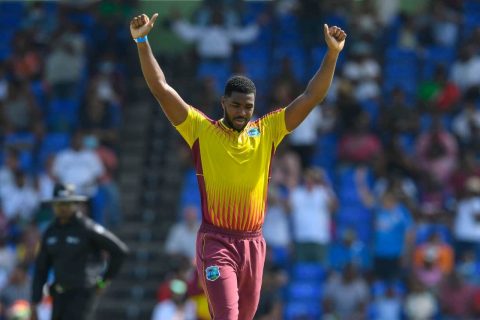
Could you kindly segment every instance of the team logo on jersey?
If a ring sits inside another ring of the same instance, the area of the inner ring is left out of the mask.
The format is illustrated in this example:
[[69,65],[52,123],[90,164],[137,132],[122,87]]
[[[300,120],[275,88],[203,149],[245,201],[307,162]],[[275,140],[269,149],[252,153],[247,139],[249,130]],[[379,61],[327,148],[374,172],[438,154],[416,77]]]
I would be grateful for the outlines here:
[[251,137],[255,137],[260,135],[260,131],[259,129],[255,127],[256,128],[252,128],[247,131],[247,135]]
[[210,281],[214,281],[218,279],[220,276],[220,272],[219,267],[214,265],[215,266],[210,266],[205,269],[206,279]]
[[80,239],[76,237],[71,236],[67,236],[66,238],[66,242],[69,244],[78,244],[80,241]]

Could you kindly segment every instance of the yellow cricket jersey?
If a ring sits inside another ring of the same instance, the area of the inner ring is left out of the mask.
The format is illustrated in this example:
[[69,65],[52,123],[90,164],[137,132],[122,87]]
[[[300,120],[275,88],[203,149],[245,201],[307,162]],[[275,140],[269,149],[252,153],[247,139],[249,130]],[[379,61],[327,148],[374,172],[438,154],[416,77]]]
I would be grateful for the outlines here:
[[270,113],[255,121],[249,122],[242,132],[238,132],[229,128],[220,121],[211,120],[195,108],[190,107],[185,121],[175,127],[189,145],[192,150],[202,202],[202,214],[204,222],[229,230],[248,231],[256,231],[261,228],[264,218],[271,159],[278,145],[288,132],[285,123],[285,108]]

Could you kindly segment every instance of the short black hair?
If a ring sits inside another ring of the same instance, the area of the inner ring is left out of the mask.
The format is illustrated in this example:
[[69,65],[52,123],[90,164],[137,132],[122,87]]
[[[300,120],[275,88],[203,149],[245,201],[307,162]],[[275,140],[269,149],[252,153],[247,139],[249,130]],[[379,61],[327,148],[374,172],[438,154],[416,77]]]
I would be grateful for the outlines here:
[[246,77],[241,75],[235,75],[231,77],[230,77],[225,86],[224,94],[225,96],[229,96],[234,92],[238,92],[242,93],[249,94],[251,93],[256,94],[256,88],[253,82],[253,81]]

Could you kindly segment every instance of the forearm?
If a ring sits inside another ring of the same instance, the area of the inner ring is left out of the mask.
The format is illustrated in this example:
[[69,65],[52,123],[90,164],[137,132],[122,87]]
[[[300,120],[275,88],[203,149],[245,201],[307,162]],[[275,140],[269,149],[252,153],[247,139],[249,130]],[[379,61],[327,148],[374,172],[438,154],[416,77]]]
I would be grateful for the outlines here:
[[331,84],[339,52],[329,50],[324,58],[321,66],[309,83],[305,91],[290,104],[286,109],[286,113],[285,118],[287,130],[291,131],[297,127],[307,116],[312,110],[316,106],[324,99]]
[[142,72],[149,88],[153,95],[158,98],[163,93],[167,91],[168,86],[166,81],[165,76],[160,66],[154,56],[148,41],[140,43],[138,43],[137,46],[140,63]]
[[324,57],[324,58],[320,67],[316,73],[310,81],[304,93],[304,95],[311,99],[313,104],[316,105],[322,101],[326,96],[331,84],[333,77],[339,53],[331,50],[328,50]]

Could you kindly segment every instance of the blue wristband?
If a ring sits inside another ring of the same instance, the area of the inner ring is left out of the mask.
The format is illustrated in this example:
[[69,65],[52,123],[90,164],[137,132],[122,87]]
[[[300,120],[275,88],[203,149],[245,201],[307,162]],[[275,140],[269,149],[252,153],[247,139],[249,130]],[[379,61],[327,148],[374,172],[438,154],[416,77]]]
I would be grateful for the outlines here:
[[146,34],[145,36],[136,38],[133,40],[137,43],[142,43],[147,42],[148,38]]

